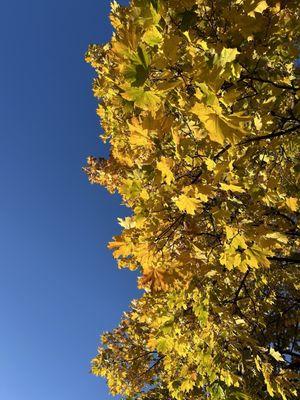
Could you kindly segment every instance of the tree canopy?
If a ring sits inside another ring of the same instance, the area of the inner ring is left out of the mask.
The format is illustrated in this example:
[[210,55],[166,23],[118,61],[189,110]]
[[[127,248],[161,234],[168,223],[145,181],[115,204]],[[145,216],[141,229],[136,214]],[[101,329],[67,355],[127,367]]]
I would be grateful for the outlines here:
[[102,138],[111,144],[110,159],[90,157],[85,169],[92,183],[103,185],[112,193],[118,192],[133,214],[119,221],[124,231],[109,244],[120,267],[139,271],[138,285],[144,291],[140,299],[134,301],[117,328],[103,335],[98,354],[92,362],[92,372],[107,379],[111,393],[121,395],[124,399],[167,400],[291,399],[298,398],[300,354],[299,331],[299,277],[300,255],[299,251],[300,109],[300,76],[297,60],[299,55],[300,11],[298,0],[131,0],[127,8],[112,2],[111,22],[115,30],[110,42],[104,45],[91,45],[85,58],[97,72],[93,88],[95,96],[100,99],[97,111],[104,131]]

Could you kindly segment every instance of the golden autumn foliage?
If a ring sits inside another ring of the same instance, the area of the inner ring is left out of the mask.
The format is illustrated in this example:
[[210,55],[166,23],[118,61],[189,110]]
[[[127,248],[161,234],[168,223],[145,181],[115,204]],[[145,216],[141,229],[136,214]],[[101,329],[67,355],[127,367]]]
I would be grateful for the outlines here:
[[94,94],[99,100],[98,114],[104,131],[103,140],[111,143],[110,159],[89,157],[86,170],[91,182],[105,186],[111,193],[118,192],[127,206],[132,210],[132,215],[120,221],[124,231],[109,244],[120,267],[140,271],[139,287],[144,289],[143,296],[133,302],[117,328],[103,335],[98,354],[92,362],[92,373],[106,378],[111,392],[126,399],[169,400],[299,399],[300,364],[299,321],[299,278],[300,256],[299,246],[300,114],[300,72],[296,61],[299,56],[300,22],[299,0],[132,0],[127,8],[112,2],[111,21],[115,31],[108,45],[90,45],[86,59],[95,68]]

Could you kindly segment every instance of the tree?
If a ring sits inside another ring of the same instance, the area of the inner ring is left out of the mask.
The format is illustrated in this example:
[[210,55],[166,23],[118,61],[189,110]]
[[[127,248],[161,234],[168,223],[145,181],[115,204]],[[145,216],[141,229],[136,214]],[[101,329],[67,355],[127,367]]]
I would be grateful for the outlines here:
[[130,312],[126,313],[117,329],[103,335],[99,353],[92,362],[92,372],[107,379],[111,392],[127,399],[166,399],[296,399],[299,388],[300,345],[299,340],[299,256],[300,106],[300,75],[296,60],[299,56],[300,10],[298,0],[132,0],[127,8],[112,2],[111,21],[115,31],[108,45],[90,45],[86,58],[97,72],[93,90],[100,103],[97,111],[102,121],[103,140],[111,143],[110,159],[90,157],[85,169],[92,183],[103,185],[112,193],[118,192],[132,212],[131,216],[120,221],[124,231],[110,245],[119,266],[140,271],[139,285],[144,291],[141,298],[132,302]]

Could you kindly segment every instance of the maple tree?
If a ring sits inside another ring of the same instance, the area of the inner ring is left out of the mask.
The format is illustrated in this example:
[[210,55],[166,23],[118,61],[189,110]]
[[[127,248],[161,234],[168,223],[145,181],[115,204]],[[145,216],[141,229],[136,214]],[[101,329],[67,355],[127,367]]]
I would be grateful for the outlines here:
[[126,399],[214,399],[290,399],[298,397],[300,376],[299,309],[299,255],[300,105],[300,73],[296,61],[299,55],[300,11],[299,0],[132,0],[127,8],[112,2],[111,21],[115,31],[108,45],[90,45],[86,58],[97,72],[93,88],[95,96],[100,99],[98,110],[104,132],[102,139],[111,143],[110,159],[90,157],[85,169],[92,183],[103,185],[112,193],[118,192],[133,214],[119,221],[124,231],[109,244],[120,268],[140,271],[139,288],[144,289],[142,297],[135,300],[117,328],[103,335],[98,354],[92,362],[92,372],[107,379],[110,390]]

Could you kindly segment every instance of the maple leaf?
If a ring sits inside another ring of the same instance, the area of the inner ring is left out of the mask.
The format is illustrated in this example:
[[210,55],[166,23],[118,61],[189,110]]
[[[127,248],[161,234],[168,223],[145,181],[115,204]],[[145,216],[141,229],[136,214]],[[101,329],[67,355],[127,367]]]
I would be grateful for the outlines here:
[[274,350],[274,348],[270,348],[270,355],[277,361],[284,361],[284,360],[282,356],[278,351]]
[[269,7],[266,1],[264,0],[260,1],[260,0],[254,2],[255,8],[247,14],[251,16],[251,17],[255,17],[255,13],[261,13],[263,12]]
[[236,58],[237,55],[241,53],[235,48],[226,48],[224,47],[221,52],[221,53],[217,62],[222,66],[224,66],[228,63],[229,63],[233,62]]
[[222,190],[226,191],[230,191],[234,192],[243,193],[245,192],[245,190],[239,186],[231,184],[220,183],[220,186]]
[[181,194],[175,201],[176,206],[180,209],[179,210],[187,213],[191,215],[194,215],[196,210],[200,203],[200,200],[188,196],[184,194]]
[[173,174],[171,170],[174,165],[174,161],[165,157],[162,157],[160,161],[157,164],[157,169],[161,171],[162,175],[163,178],[168,185],[170,185],[174,180],[175,179]]
[[135,105],[140,108],[144,110],[155,111],[159,108],[160,104],[160,100],[158,96],[155,92],[148,90],[144,90],[144,88],[140,87],[129,87],[122,93],[122,97],[127,100],[130,101],[134,102]]
[[208,132],[210,139],[214,141],[223,145],[225,140],[224,126],[222,126],[221,119],[214,111],[203,104],[198,103],[192,108],[192,112],[196,114],[204,125]]
[[150,46],[154,46],[159,45],[162,41],[163,39],[161,34],[155,26],[151,26],[144,34],[142,38],[142,40]]
[[220,106],[213,107],[209,107],[202,103],[196,103],[191,110],[192,113],[196,114],[207,130],[211,140],[220,144],[223,145],[226,139],[233,143],[239,138],[242,138],[245,133],[245,131],[240,125],[243,120],[240,116],[236,115],[227,116],[223,115]]
[[131,209],[131,215],[118,220],[123,230],[109,246],[120,267],[137,271],[141,296],[133,301],[116,328],[104,334],[97,355],[92,362],[92,373],[106,378],[111,393],[129,399],[151,400],[238,399],[296,399],[300,389],[297,356],[299,280],[299,182],[300,82],[299,67],[296,61],[300,37],[300,1],[242,0],[131,0],[126,7],[113,2],[111,16],[114,32],[109,44],[89,46],[86,59],[96,71],[92,92],[101,101],[97,110],[103,130],[102,139],[110,144],[109,159],[89,157],[85,170],[91,183],[105,186],[110,193],[119,193],[123,205]]
[[294,211],[294,212],[298,210],[298,200],[297,198],[289,197],[290,198],[286,199],[286,203],[289,208],[293,211]]

